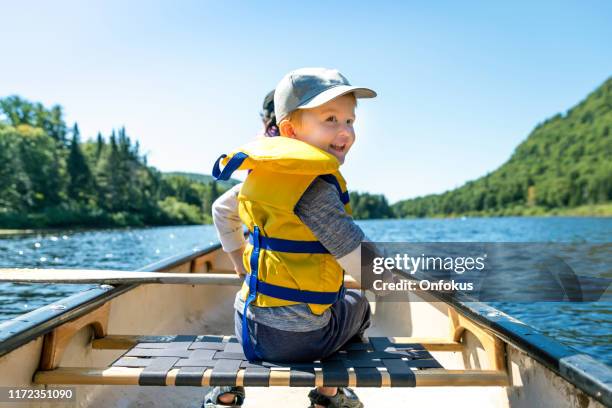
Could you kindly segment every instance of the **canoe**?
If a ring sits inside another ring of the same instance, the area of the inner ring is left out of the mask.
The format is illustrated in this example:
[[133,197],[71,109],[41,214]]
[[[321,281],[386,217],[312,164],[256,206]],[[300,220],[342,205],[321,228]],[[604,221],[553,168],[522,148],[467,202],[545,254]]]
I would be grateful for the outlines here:
[[[141,277],[150,281],[97,285],[61,300],[0,324],[0,383],[3,387],[0,406],[43,406],[40,399],[20,400],[18,405],[8,398],[8,390],[72,390],[71,406],[86,407],[133,406],[172,407],[199,407],[208,386],[215,381],[215,369],[202,369],[195,383],[181,383],[182,369],[172,369],[164,373],[161,386],[143,380],[147,368],[114,367],[120,360],[136,361],[134,350],[145,344],[154,349],[164,344],[197,344],[207,349],[213,340],[227,351],[233,346],[233,300],[239,281],[232,277],[231,263],[218,244],[197,252],[179,255],[142,268],[139,272],[157,272],[160,278],[143,273]],[[461,301],[436,292],[410,292],[402,302],[383,302],[368,293],[373,315],[373,325],[366,333],[370,341],[383,339],[393,345],[409,345],[431,365],[415,365],[400,374],[383,358],[386,368],[376,364],[347,369],[347,385],[353,386],[366,407],[439,407],[449,403],[454,407],[587,407],[612,406],[612,369],[592,358],[541,334],[531,327],[485,304]],[[266,380],[246,388],[247,407],[270,406],[302,407],[307,405],[308,386],[293,380],[293,367],[266,368]],[[246,385],[251,371],[237,368],[231,380]],[[313,384],[331,384],[324,371],[312,371]],[[58,398],[44,401],[44,406],[69,406]],[[397,353],[408,348],[395,347]]]

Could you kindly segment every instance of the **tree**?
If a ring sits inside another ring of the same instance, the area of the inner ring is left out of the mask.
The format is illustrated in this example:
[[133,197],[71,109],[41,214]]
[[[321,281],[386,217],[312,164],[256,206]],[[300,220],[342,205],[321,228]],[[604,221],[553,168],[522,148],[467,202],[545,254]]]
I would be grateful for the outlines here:
[[102,134],[98,132],[96,140],[95,160],[98,161],[101,155],[104,148],[105,144]]
[[28,125],[20,125],[17,130],[21,136],[19,153],[23,167],[30,181],[29,188],[29,194],[32,198],[31,203],[31,209],[40,210],[45,208],[58,205],[65,200],[67,179],[65,157],[64,150],[58,142],[49,136],[40,128],[34,128]]
[[394,214],[387,202],[386,198],[382,195],[375,195],[366,193],[350,192],[350,201],[353,212],[353,217],[356,219],[377,219],[394,218]]
[[31,204],[30,185],[30,180],[22,164],[20,154],[20,147],[21,137],[13,127],[7,126],[3,126],[0,122],[0,211],[24,211]]
[[72,130],[72,139],[70,145],[67,161],[67,169],[69,177],[68,192],[68,196],[75,201],[89,200],[93,196],[94,180],[90,168],[80,147],[80,135],[78,125],[79,124],[75,123]]

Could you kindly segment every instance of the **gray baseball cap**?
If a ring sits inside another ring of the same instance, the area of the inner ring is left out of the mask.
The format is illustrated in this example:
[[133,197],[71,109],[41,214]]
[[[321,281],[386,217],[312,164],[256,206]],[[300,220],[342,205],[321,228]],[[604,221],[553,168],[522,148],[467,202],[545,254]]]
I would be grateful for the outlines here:
[[278,123],[285,118],[293,111],[297,109],[305,109],[317,107],[335,98],[352,92],[356,98],[372,98],[377,96],[376,92],[367,88],[352,86],[347,79],[337,69],[315,68],[302,68],[290,72],[283,77],[276,87],[274,97],[275,115]]

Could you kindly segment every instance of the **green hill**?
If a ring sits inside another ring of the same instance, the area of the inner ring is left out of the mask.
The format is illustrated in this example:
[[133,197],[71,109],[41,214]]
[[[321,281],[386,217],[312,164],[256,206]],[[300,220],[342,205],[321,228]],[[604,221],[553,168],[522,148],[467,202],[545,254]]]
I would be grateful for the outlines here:
[[612,78],[609,78],[583,101],[563,114],[558,114],[536,126],[527,139],[518,146],[509,160],[496,170],[478,179],[467,183],[459,188],[442,193],[401,201],[393,205],[394,212],[401,217],[451,216],[458,215],[531,215],[552,213],[556,214],[603,215],[612,213]]
[[[216,180],[210,175],[201,174],[197,173],[181,172],[163,172],[164,176],[170,177],[175,176],[179,176],[184,177],[192,181],[199,182],[204,184],[208,184]],[[217,181],[218,184],[224,188],[230,188],[237,184],[241,181],[234,179],[230,179],[226,181]]]

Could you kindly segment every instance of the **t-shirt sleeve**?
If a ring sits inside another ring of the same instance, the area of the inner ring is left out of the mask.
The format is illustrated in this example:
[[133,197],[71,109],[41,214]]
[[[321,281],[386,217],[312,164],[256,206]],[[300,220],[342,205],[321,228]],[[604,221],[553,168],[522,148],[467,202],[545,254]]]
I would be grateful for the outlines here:
[[238,213],[238,196],[242,183],[228,190],[215,201],[212,206],[212,215],[214,224],[216,228],[219,239],[225,252],[231,252],[240,248],[244,245],[245,240],[244,238],[243,225]]
[[310,228],[313,233],[325,248],[336,258],[340,258],[348,254],[357,248],[365,236],[361,229],[345,211],[335,186],[321,179],[317,178],[308,188],[295,207],[295,213],[306,226]]

